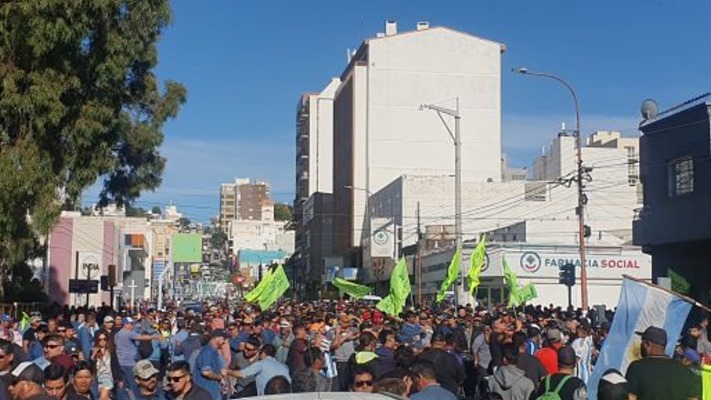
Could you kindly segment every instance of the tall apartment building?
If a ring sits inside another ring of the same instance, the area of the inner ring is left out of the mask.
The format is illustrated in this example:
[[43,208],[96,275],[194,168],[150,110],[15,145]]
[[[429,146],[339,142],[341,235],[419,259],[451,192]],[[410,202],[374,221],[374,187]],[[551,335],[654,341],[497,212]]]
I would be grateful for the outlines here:
[[[412,175],[451,176],[454,171],[454,146],[446,128],[433,110],[421,110],[421,104],[433,104],[452,109],[458,106],[461,119],[462,155],[462,176],[464,182],[501,182],[501,56],[506,48],[501,44],[443,27],[429,27],[429,23],[418,23],[415,31],[398,33],[396,22],[387,21],[384,33],[363,42],[341,75],[341,82],[334,99],[334,155],[333,174],[334,252],[344,256],[344,265],[358,266],[362,264],[360,247],[368,235],[366,206],[369,196],[404,174]],[[455,122],[450,118],[443,116],[452,130]]]
[[268,183],[261,181],[250,181],[248,177],[243,179],[237,178],[234,183],[221,184],[220,193],[220,227],[227,234],[229,222],[233,220],[262,220],[264,214],[270,214],[263,209],[272,210],[271,215],[273,219],[273,202],[270,197],[270,192]]
[[[333,188],[333,99],[340,82],[340,78],[333,78],[320,93],[310,93],[302,95],[297,106],[296,123],[296,174],[295,181],[296,195],[294,201],[295,255],[287,266],[289,271],[297,271],[304,276],[310,275],[312,264],[318,266],[322,264],[322,258],[330,255],[330,241],[328,237],[311,235],[313,222],[304,218],[305,205],[317,195],[330,198]],[[319,214],[332,212],[321,206],[330,202],[318,201],[310,208],[313,213]],[[328,244],[328,251],[314,254],[309,249],[322,247],[320,243]]]

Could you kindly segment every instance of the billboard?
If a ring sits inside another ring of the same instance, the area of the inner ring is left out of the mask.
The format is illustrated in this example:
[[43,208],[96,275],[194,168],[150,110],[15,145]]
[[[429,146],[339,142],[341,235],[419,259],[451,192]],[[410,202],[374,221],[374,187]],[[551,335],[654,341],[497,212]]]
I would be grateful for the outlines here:
[[172,260],[176,263],[202,263],[202,234],[193,234],[179,233],[177,234],[173,234],[171,238],[172,244]]

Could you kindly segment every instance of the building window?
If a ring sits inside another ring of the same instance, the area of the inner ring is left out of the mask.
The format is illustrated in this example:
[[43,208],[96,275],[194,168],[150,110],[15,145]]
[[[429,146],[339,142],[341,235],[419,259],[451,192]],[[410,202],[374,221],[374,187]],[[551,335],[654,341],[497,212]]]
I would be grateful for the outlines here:
[[694,190],[694,171],[693,158],[689,157],[672,160],[669,165],[669,192],[670,198],[692,193]]

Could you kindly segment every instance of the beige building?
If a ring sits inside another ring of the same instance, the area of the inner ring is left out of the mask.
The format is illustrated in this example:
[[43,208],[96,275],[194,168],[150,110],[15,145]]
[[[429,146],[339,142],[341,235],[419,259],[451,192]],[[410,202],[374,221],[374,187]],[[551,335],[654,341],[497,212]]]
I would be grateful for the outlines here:
[[228,223],[233,220],[262,220],[265,215],[273,217],[273,202],[270,197],[270,192],[268,183],[263,181],[250,181],[248,177],[243,179],[237,178],[234,183],[221,184],[220,193],[220,226],[223,231],[227,233],[229,228]]

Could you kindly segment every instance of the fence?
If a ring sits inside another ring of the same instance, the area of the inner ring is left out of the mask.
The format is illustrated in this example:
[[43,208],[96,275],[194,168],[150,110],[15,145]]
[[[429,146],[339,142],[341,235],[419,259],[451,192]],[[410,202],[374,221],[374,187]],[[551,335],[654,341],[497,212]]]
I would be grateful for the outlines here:
[[12,316],[16,320],[21,319],[23,312],[29,314],[36,311],[41,311],[46,304],[37,302],[35,303],[22,303],[16,302],[14,303],[0,303],[0,314],[6,314]]

